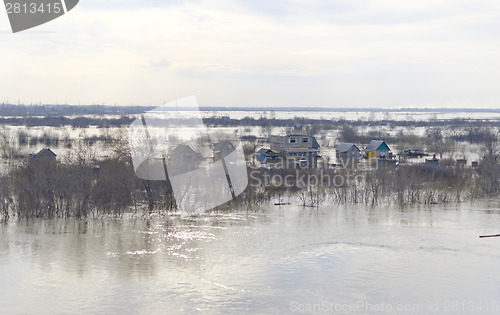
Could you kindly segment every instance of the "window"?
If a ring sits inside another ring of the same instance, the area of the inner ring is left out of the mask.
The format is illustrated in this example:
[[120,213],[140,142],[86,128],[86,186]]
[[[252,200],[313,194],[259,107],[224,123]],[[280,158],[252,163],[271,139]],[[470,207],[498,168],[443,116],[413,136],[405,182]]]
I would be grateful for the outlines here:
[[289,142],[292,143],[296,143],[296,139],[294,138],[290,138]]
[[302,142],[304,143],[308,143],[309,142],[309,138],[302,138]]

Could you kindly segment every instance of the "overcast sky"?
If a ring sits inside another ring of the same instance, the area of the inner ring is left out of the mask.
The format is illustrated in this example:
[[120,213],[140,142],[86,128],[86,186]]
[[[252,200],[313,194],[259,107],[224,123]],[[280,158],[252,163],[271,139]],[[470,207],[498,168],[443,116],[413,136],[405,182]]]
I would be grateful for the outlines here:
[[201,106],[346,107],[459,107],[500,108],[500,1],[424,0],[416,1],[390,0],[266,0],[81,0],[78,6],[63,17],[29,31],[12,34],[4,9],[0,15],[0,101],[29,103],[118,104],[158,105],[185,96],[196,95]]

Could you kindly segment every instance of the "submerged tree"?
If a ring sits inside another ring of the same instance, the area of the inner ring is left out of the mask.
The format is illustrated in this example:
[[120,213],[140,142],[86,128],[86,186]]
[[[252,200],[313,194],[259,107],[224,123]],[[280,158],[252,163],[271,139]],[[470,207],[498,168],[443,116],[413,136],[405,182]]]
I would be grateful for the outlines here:
[[489,195],[496,194],[499,192],[499,175],[500,167],[499,163],[500,151],[500,143],[498,140],[498,135],[495,134],[490,136],[487,140],[483,142],[482,146],[480,151],[482,156],[478,169],[478,183],[485,193]]

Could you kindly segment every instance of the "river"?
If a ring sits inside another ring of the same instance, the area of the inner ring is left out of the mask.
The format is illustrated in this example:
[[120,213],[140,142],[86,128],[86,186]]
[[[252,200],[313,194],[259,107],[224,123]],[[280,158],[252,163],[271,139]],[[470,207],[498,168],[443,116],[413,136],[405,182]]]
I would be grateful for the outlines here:
[[104,219],[94,220],[14,220],[0,225],[0,309],[2,314],[217,314],[268,314],[317,313],[360,314],[380,313],[405,314],[454,313],[463,314],[500,313],[500,238],[478,238],[479,234],[500,234],[500,200],[488,200],[468,204],[410,208],[350,206],[325,206],[315,209],[292,206],[272,207],[249,213],[216,214],[191,218],[173,217]]

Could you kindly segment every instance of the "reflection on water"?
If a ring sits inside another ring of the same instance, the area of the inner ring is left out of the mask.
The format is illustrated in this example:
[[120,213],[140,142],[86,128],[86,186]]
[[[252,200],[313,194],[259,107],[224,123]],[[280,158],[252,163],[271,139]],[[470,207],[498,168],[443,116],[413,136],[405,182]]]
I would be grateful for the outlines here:
[[411,304],[423,307],[411,313],[427,314],[430,303],[437,303],[441,314],[452,302],[463,303],[453,311],[471,314],[466,303],[476,303],[475,313],[495,313],[496,306],[500,307],[500,273],[497,268],[500,257],[500,239],[478,239],[479,235],[500,233],[500,202],[493,200],[472,205],[404,209],[331,206],[315,209],[288,206],[281,208],[273,207],[259,213],[204,216],[193,218],[118,219],[78,221],[72,220],[30,220],[0,225],[0,306],[3,313],[153,313],[288,313],[320,305],[323,311],[333,311],[350,303],[352,312],[367,313],[366,309],[355,308],[355,303]]

